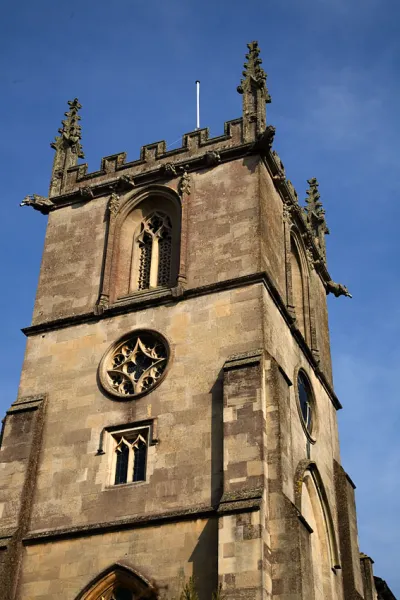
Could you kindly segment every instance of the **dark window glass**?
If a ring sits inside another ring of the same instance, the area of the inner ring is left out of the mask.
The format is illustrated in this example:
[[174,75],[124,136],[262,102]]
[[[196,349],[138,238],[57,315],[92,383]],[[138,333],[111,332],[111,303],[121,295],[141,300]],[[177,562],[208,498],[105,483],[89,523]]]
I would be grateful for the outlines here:
[[299,399],[302,415],[308,431],[312,430],[311,429],[312,421],[312,393],[310,385],[307,378],[303,372],[300,372],[298,376],[298,387]]
[[147,448],[145,443],[139,440],[138,447],[134,447],[134,463],[133,482],[145,480],[146,453]]
[[126,588],[118,587],[115,591],[112,597],[116,600],[133,600],[133,595],[131,591]]
[[129,448],[124,442],[117,450],[116,472],[115,475],[115,484],[121,484],[127,482],[128,467],[129,455]]

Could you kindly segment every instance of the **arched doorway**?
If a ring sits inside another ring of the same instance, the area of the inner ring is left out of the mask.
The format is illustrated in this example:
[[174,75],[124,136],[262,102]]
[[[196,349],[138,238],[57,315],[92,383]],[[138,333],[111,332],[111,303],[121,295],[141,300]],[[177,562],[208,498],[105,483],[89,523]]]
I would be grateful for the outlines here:
[[75,600],[157,600],[158,596],[156,588],[138,574],[134,569],[126,565],[116,564],[104,571],[88,584],[80,593]]

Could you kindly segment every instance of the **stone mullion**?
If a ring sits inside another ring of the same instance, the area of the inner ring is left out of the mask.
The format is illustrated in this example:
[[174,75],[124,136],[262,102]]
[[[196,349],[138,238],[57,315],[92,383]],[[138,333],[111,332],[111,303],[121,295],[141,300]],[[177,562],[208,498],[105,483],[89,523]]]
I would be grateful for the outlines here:
[[149,288],[153,288],[157,287],[158,281],[159,257],[159,238],[154,234],[152,241],[152,247],[151,256],[150,269]]

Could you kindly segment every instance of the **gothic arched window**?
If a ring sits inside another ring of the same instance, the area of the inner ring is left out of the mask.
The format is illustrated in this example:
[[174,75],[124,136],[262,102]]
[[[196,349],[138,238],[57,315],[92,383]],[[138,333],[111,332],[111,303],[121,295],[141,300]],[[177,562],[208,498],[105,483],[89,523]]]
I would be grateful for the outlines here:
[[306,257],[305,250],[299,235],[293,232],[291,236],[290,251],[290,286],[288,292],[288,297],[289,303],[294,310],[294,315],[296,319],[296,324],[306,342],[310,344],[311,338],[310,298],[308,261]]
[[317,600],[331,600],[334,583],[332,577],[334,569],[339,568],[335,532],[327,498],[318,472],[313,468],[305,471],[302,478],[301,495],[301,513],[310,527],[308,553],[310,572],[305,575],[314,591],[313,598]]
[[172,239],[172,227],[171,220],[167,214],[157,211],[155,211],[142,220],[136,240],[136,248],[134,247],[133,252],[138,251],[137,267],[132,274],[137,281],[131,281],[140,290],[158,287],[168,287],[171,283]]
[[305,285],[303,271],[299,251],[293,237],[291,243],[291,264],[292,286],[292,296],[297,325],[306,340],[305,297]]
[[132,431],[120,436],[115,436],[116,442],[115,451],[116,455],[115,468],[115,478],[114,485],[144,481],[146,478],[147,438],[147,432],[142,432]]
[[123,204],[116,216],[110,219],[102,293],[105,305],[109,305],[142,292],[172,288],[177,285],[180,272],[181,230],[181,204],[178,196],[172,190],[159,188],[142,192],[139,198],[133,196]]
[[124,565],[119,564],[109,568],[101,574],[78,595],[75,600],[138,600],[142,599],[155,600],[158,596],[157,592],[150,584],[141,577],[131,568]]

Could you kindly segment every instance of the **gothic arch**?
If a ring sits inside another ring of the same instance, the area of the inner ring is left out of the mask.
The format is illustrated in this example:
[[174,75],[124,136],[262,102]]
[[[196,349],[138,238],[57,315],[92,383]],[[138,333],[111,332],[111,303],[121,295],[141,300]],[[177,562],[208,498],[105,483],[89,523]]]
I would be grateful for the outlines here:
[[326,493],[319,471],[315,462],[310,460],[304,460],[299,463],[295,476],[295,503],[299,511],[309,527],[309,545],[310,583],[314,593],[314,600],[332,600],[333,592],[332,570],[340,568],[338,550],[332,517]]
[[316,491],[316,495],[314,499],[320,506],[323,516],[327,537],[329,544],[330,564],[332,568],[340,569],[338,546],[331,512],[325,488],[319,471],[316,462],[308,459],[304,459],[298,463],[295,475],[295,504],[301,514],[303,514],[303,501],[302,488],[307,474],[310,474]]
[[290,277],[288,277],[288,304],[292,309],[296,318],[296,323],[305,340],[310,344],[311,339],[310,302],[310,276],[307,258],[303,243],[300,235],[293,226],[290,232],[290,246],[289,251],[290,259],[287,264],[290,270]]
[[155,589],[151,584],[132,567],[124,563],[116,563],[103,571],[87,584],[84,588],[78,595],[75,600],[111,600],[114,594],[118,589],[132,592],[132,599],[139,600],[156,600],[157,596]]
[[[108,213],[108,228],[105,249],[104,266],[98,305],[98,312],[119,300],[134,295],[142,290],[170,289],[185,281],[185,248],[182,248],[182,237],[186,240],[186,235],[182,236],[182,212],[181,199],[175,190],[163,185],[151,185],[139,191],[134,191],[121,198],[115,195],[110,201]],[[153,246],[153,255],[151,256],[151,239],[158,241]],[[140,282],[140,273],[145,273],[144,277]],[[150,282],[150,272],[152,266],[152,278]],[[150,253],[147,245],[150,240]],[[164,260],[166,255],[168,260]]]

